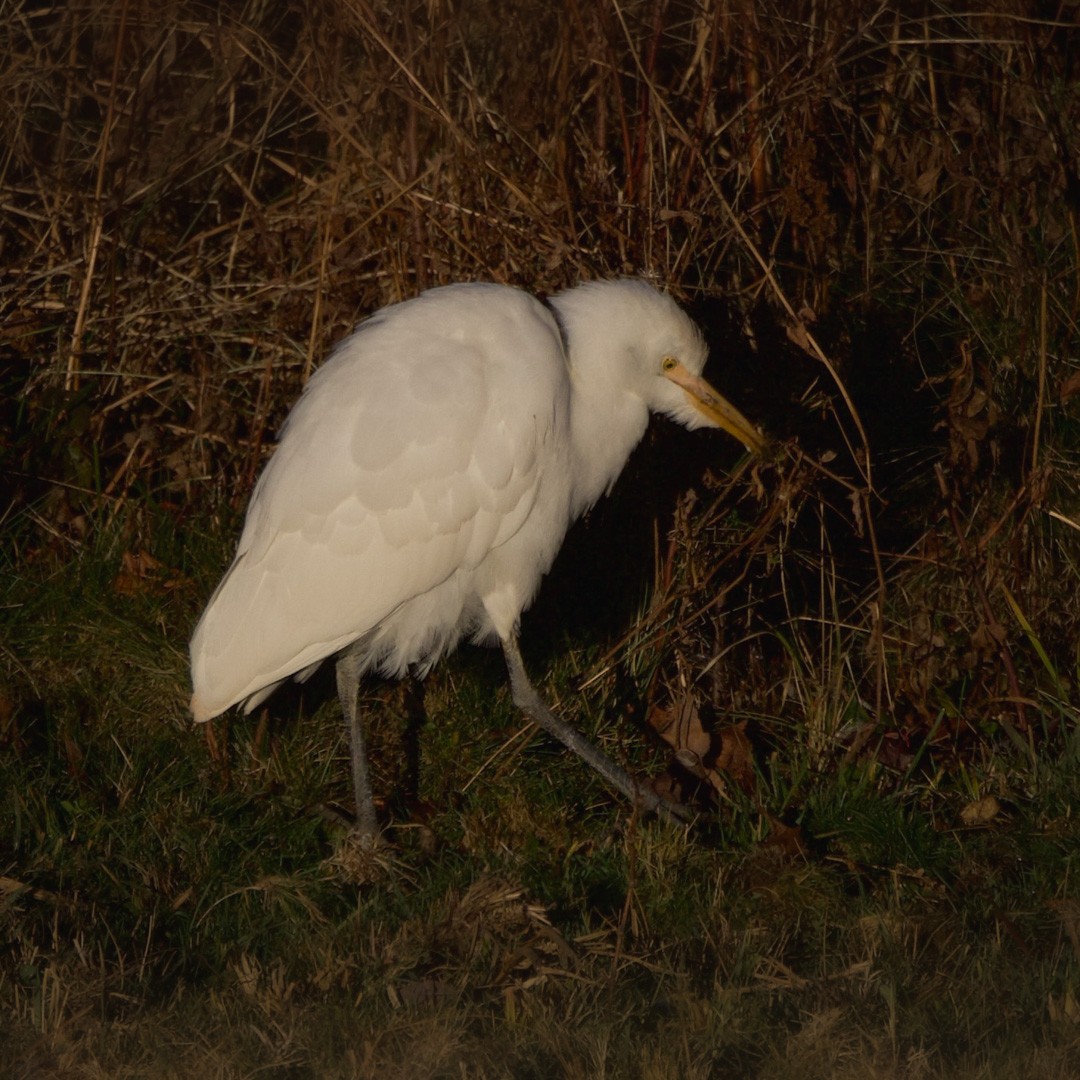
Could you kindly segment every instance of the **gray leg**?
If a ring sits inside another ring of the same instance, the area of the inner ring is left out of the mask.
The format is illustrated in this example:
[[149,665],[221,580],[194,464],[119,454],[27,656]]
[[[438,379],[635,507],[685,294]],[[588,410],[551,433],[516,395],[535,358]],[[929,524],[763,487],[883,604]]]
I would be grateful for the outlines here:
[[352,774],[356,807],[355,832],[365,838],[375,839],[379,833],[376,817],[362,721],[359,715],[358,698],[360,675],[360,657],[356,651],[347,649],[339,655],[336,666],[337,689],[350,741],[352,764]]
[[509,672],[514,703],[531,719],[573,751],[596,770],[613,786],[629,798],[635,805],[654,812],[666,820],[688,822],[693,817],[686,807],[663,799],[652,790],[634,780],[613,760],[594,746],[577,730],[550,712],[527,677],[516,638],[509,638],[501,641]]

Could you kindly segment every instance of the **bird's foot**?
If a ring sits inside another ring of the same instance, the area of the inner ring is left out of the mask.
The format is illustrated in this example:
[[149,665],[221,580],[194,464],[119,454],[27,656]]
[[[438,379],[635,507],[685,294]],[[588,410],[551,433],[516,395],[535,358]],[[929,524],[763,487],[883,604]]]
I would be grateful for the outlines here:
[[396,875],[395,847],[377,830],[367,830],[354,826],[339,841],[333,854],[325,861],[335,874],[351,884],[361,885],[375,883]]
[[650,785],[639,780],[636,784],[636,794],[635,803],[638,808],[655,814],[662,820],[671,824],[683,825],[692,823],[696,816],[695,812],[688,806],[658,793]]

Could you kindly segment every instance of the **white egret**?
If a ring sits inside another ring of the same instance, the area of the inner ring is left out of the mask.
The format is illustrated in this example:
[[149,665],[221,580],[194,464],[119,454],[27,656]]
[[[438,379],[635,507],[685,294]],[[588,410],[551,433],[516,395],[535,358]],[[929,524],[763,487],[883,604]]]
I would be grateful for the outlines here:
[[583,758],[629,798],[650,809],[677,813],[545,706],[526,675],[517,642],[519,620],[557,554],[569,525],[611,488],[646,429],[650,412],[664,413],[689,428],[723,427],[755,452],[764,444],[754,427],[701,377],[707,351],[698,328],[669,296],[636,279],[581,284],[543,303],[518,289],[492,284],[451,284],[383,309],[361,324],[309,381],[282,430],[280,442],[254,489],[234,561],[210,600],[190,641],[194,719],[205,722],[241,701],[248,713],[288,677],[305,678],[326,657],[337,655],[337,686],[351,741],[357,831],[370,839],[378,833],[357,698],[361,675],[372,668],[392,677],[425,672],[462,639],[499,640],[508,666],[513,700],[527,715]]

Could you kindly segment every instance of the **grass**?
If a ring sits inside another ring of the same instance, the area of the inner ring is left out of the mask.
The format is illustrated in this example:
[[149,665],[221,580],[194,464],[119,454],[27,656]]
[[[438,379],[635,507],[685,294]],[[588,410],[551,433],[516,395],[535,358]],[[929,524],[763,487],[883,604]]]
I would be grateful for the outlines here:
[[[1076,853],[1076,753],[1026,753],[1006,746],[955,776],[929,766],[902,777],[867,761],[822,768],[801,725],[786,730],[783,750],[760,755],[752,798],[729,801],[689,832],[634,818],[582,767],[535,735],[523,743],[496,663],[468,651],[433,675],[427,692],[419,800],[406,811],[390,870],[373,885],[343,880],[332,861],[342,833],[324,803],[348,800],[348,769],[336,709],[316,691],[292,705],[301,715],[229,722],[223,761],[183,716],[183,665],[166,627],[194,616],[201,590],[161,557],[183,553],[164,539],[157,576],[121,590],[122,528],[65,562],[14,577],[4,600],[6,637],[35,696],[9,703],[2,764],[6,952],[0,991],[8,1037],[0,1056],[9,1075],[358,1075],[401,1069],[405,1075],[552,1076],[1062,1076],[1076,1069],[1077,908],[1070,888]],[[601,699],[573,691],[590,662],[581,651],[566,653],[548,689],[597,734],[643,765],[648,742],[611,728]],[[371,699],[377,786],[384,795],[401,780],[403,707],[390,691]],[[966,826],[961,814],[974,797],[993,791],[1002,808],[989,822]],[[778,821],[801,832],[796,851]]]
[[[17,1077],[695,1077],[1070,1078],[1080,1073],[1080,903],[1077,898],[1080,446],[1075,414],[1080,266],[1075,201],[1080,111],[1076,25],[1012,0],[989,6],[666,2],[371,5],[327,0],[301,7],[185,2],[170,11],[86,0],[23,11],[0,7],[0,207],[0,1073]],[[264,710],[195,730],[187,717],[186,637],[228,559],[247,495],[302,382],[359,316],[435,283],[488,278],[546,293],[582,278],[649,274],[691,306],[716,357],[708,376],[775,437],[775,456],[750,464],[719,443],[656,424],[612,495],[575,528],[523,629],[527,663],[550,701],[618,759],[695,799],[702,816],[687,832],[642,819],[514,712],[498,655],[466,648],[430,676],[422,694],[385,684],[365,685],[376,790],[395,842],[375,875],[349,858],[339,811],[351,809],[346,748],[328,674],[277,692]]]

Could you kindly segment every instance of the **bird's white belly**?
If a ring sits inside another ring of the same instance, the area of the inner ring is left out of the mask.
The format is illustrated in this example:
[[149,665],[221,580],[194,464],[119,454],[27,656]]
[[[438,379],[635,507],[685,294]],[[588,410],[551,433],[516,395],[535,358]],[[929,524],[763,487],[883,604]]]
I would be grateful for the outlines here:
[[558,470],[553,470],[551,482],[542,484],[522,526],[506,540],[490,549],[474,567],[459,567],[449,578],[425,592],[403,602],[365,636],[364,669],[376,668],[386,675],[399,676],[410,670],[422,675],[465,638],[484,644],[513,635],[521,614],[534,599],[544,574],[549,570],[565,535],[565,523],[555,531],[551,522],[566,523],[569,489]]
[[363,669],[376,668],[387,676],[400,677],[410,670],[421,676],[466,635],[481,641],[493,632],[477,593],[475,581],[476,571],[459,570],[439,585],[402,603],[361,639],[364,644]]

